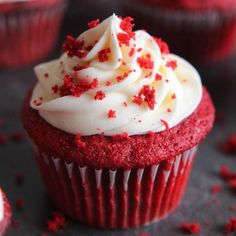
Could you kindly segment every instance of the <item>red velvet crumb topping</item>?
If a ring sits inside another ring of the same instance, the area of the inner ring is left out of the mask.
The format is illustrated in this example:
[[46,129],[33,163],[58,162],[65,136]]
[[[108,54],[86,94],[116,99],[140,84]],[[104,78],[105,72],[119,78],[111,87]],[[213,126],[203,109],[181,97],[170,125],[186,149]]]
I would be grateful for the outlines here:
[[73,36],[69,35],[66,37],[66,41],[64,42],[62,48],[64,53],[65,51],[69,57],[71,57],[75,56],[81,58],[83,58],[85,55],[84,45],[84,41],[80,39],[75,39]]
[[144,57],[139,57],[137,58],[137,62],[141,68],[148,69],[153,69],[154,63],[150,58],[150,54],[148,54]]
[[59,86],[57,85],[53,85],[55,86],[51,86],[53,87],[51,88],[53,92],[53,93],[57,94],[59,91]]
[[116,135],[112,136],[112,140],[116,141],[120,141],[129,139],[130,138],[128,134],[129,133],[124,132],[123,133]]
[[156,73],[155,78],[156,81],[158,81],[162,80],[162,75],[161,75],[158,73]]
[[168,67],[172,68],[174,71],[177,67],[177,61],[175,60],[171,60],[167,62],[166,65]]
[[155,104],[155,89],[151,87],[148,85],[144,85],[137,95],[133,97],[133,102],[138,105],[140,106],[143,102],[146,102],[150,110],[154,110]]
[[110,109],[107,114],[108,118],[116,118],[116,112],[117,111],[113,110]]
[[98,19],[94,20],[93,20],[89,22],[88,21],[88,26],[89,28],[93,28],[97,26],[100,22],[100,20]]
[[64,83],[60,88],[60,94],[61,96],[72,95],[78,97],[80,97],[82,94],[83,93],[91,89],[97,88],[98,86],[98,81],[95,77],[91,82],[89,82],[86,80],[80,79],[76,84],[75,81],[69,75],[65,75],[64,79]]
[[104,92],[100,91],[98,91],[94,97],[95,100],[103,100],[106,96]]
[[162,39],[155,37],[153,37],[156,42],[158,45],[162,54],[169,54],[170,52],[169,48],[166,42],[165,43]]
[[164,125],[166,130],[170,129],[169,128],[169,125],[165,120],[161,119],[160,120],[163,125]]
[[98,52],[98,58],[99,62],[104,62],[109,60],[109,55],[111,52],[110,48],[105,48],[107,49],[104,49]]

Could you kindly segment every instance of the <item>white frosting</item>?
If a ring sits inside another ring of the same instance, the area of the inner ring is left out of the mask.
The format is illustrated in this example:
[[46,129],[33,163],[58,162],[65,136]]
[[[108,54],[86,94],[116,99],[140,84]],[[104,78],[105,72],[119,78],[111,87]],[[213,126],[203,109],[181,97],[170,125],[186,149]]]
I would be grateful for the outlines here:
[[0,222],[3,220],[4,214],[3,198],[3,196],[0,188]]
[[[52,125],[64,131],[72,134],[89,135],[98,134],[102,132],[108,136],[119,134],[125,132],[131,135],[144,134],[150,131],[159,132],[165,129],[162,120],[166,121],[170,128],[176,125],[191,114],[197,108],[202,96],[202,86],[200,76],[193,66],[183,59],[173,54],[161,54],[160,49],[154,38],[144,31],[135,31],[135,38],[131,39],[128,46],[119,43],[117,37],[118,33],[125,33],[120,27],[120,20],[117,16],[113,15],[95,27],[86,31],[77,38],[85,40],[85,45],[94,45],[85,57],[81,58],[75,57],[70,58],[67,54],[63,54],[59,59],[51,61],[47,63],[43,63],[35,67],[35,72],[39,81],[34,89],[30,103],[31,107],[39,111],[40,116]],[[52,92],[52,88],[55,84],[59,86],[63,85],[64,74],[73,74],[73,67],[78,64],[82,65],[89,64],[88,68],[77,71],[78,77],[90,81],[97,77],[99,85],[98,88],[88,90],[79,97],[71,96],[60,96]],[[134,103],[133,98],[137,95],[144,85],[148,85],[155,90],[155,105],[154,109],[149,109],[147,103],[143,102],[141,106]],[[152,69],[141,68],[136,59],[149,53],[154,64]],[[111,51],[108,61],[103,62],[99,62],[97,55],[99,51],[109,47]],[[95,100],[94,97],[97,91],[103,91],[106,96],[103,100]],[[174,70],[166,65],[169,60],[177,60],[177,68]],[[118,75],[122,75],[127,71],[131,71],[125,79],[119,82],[115,79]],[[108,118],[107,113],[111,109],[116,111],[116,118]],[[41,105],[37,105],[33,102],[40,97],[44,98]],[[162,80],[156,82],[155,77],[156,73],[162,75]],[[131,48],[135,48],[135,52],[133,56],[129,55]],[[177,99],[170,99],[174,93]],[[107,81],[111,82],[111,86],[106,86]],[[45,78],[45,73],[48,73],[48,78]],[[128,106],[123,106],[125,101]],[[126,65],[122,65],[123,60]]]

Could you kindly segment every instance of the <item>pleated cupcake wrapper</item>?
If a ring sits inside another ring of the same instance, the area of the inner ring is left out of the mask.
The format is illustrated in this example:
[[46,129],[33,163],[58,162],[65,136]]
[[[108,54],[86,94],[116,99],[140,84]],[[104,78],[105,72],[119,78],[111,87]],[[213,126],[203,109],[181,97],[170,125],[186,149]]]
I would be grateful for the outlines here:
[[202,64],[206,64],[221,60],[235,53],[236,47],[236,8],[226,12],[214,11],[214,10],[207,12],[196,12],[184,10],[180,11],[175,10],[167,10],[145,4],[141,4],[133,0],[131,1],[126,1],[123,6],[125,13],[132,16],[136,21],[136,22],[139,27],[143,27],[150,33],[159,37],[168,42],[170,46],[171,51],[182,56],[187,59],[195,63]]
[[1,13],[0,9],[0,67],[15,67],[27,65],[34,63],[47,57],[50,52],[54,48],[66,6],[65,2],[62,2],[57,5],[52,6],[43,8],[35,9],[24,10],[5,13]]
[[154,165],[143,168],[135,168],[128,170],[119,169],[113,170],[105,168],[98,170],[88,166],[79,166],[74,162],[68,163],[59,158],[43,153],[35,146],[37,158],[46,187],[50,196],[56,207],[79,222],[97,227],[108,228],[123,228],[136,227],[156,221],[166,216],[177,207],[183,195],[197,147],[191,149],[171,160],[160,161],[159,165]]

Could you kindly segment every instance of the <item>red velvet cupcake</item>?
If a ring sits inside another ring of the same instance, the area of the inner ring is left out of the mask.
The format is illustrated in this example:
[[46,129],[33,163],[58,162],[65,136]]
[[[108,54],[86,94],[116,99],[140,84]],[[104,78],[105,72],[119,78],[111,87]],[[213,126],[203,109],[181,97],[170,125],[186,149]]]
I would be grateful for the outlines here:
[[3,235],[6,231],[10,223],[11,217],[11,208],[8,202],[4,192],[0,189],[0,235]]
[[51,199],[60,210],[82,223],[105,228],[124,228],[141,226],[165,217],[177,207],[183,195],[198,145],[205,137],[212,127],[214,118],[214,107],[206,90],[202,86],[199,74],[186,60],[169,53],[167,44],[143,31],[132,31],[132,18],[128,17],[121,19],[114,15],[100,23],[98,19],[88,23],[90,29],[76,38],[69,36],[63,45],[64,54],[58,59],[39,65],[35,69],[39,82],[25,98],[22,109],[22,121],[35,149],[42,176]]
[[208,0],[204,1],[198,0],[164,0],[133,0],[124,2],[124,9],[126,14],[132,14],[136,19],[139,27],[143,27],[154,34],[158,34],[161,38],[165,39],[173,51],[195,63],[202,64],[207,64],[225,59],[234,53],[235,53],[236,29],[236,1],[232,0]]
[[39,61],[48,56],[54,47],[59,31],[65,8],[65,0],[8,0],[0,2],[0,67],[16,67],[28,65]]

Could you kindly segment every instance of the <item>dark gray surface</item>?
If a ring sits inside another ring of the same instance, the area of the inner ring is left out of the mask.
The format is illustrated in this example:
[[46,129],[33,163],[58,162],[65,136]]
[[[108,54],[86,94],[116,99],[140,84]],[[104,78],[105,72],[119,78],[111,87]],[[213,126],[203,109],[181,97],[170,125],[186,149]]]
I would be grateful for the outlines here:
[[[178,228],[181,223],[185,222],[200,221],[202,228],[202,233],[199,235],[215,236],[222,235],[224,225],[230,217],[235,215],[228,210],[228,206],[236,203],[236,196],[224,185],[223,191],[216,196],[221,202],[213,202],[214,197],[210,193],[211,186],[223,183],[218,175],[218,170],[221,165],[226,164],[235,170],[236,166],[236,161],[234,156],[226,156],[219,152],[217,146],[229,134],[236,131],[236,101],[235,97],[236,81],[236,57],[230,59],[226,62],[200,69],[203,81],[207,85],[213,96],[217,108],[222,111],[225,115],[223,123],[216,124],[213,131],[203,143],[200,147],[187,190],[186,194],[179,208],[167,219],[143,228],[126,231],[112,231],[98,230],[70,222],[68,228],[52,235],[58,235],[73,236],[78,235],[82,236],[86,235],[97,236],[128,236],[137,235],[142,232],[148,233],[151,236],[157,235],[164,236],[175,236],[182,235]],[[9,142],[5,145],[0,147],[0,184],[6,192],[11,203],[14,204],[15,199],[22,198],[26,202],[23,211],[17,211],[14,209],[13,219],[20,221],[20,226],[16,229],[11,227],[5,236],[36,236],[45,231],[46,221],[49,217],[53,207],[49,201],[41,180],[39,172],[29,143],[26,140],[20,143]],[[8,134],[17,130],[21,129],[19,113],[22,100],[26,91],[33,85],[36,80],[31,67],[13,70],[0,70],[0,118],[4,119],[4,123],[0,128],[0,133]],[[91,19],[95,16],[90,16],[88,11],[87,17],[80,17],[76,19],[74,13],[68,16],[61,37],[62,39],[66,33],[78,34],[85,26],[87,19]],[[15,176],[19,173],[24,174],[25,180],[22,186],[15,185]],[[100,16],[109,15],[109,12],[103,12],[105,8],[99,7],[97,15]],[[80,16],[84,15],[83,8],[77,10]],[[25,219],[24,215],[25,211],[29,216],[29,220]],[[205,221],[210,223],[206,226]]]

